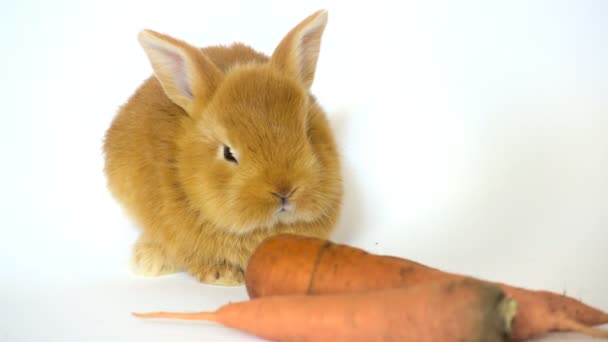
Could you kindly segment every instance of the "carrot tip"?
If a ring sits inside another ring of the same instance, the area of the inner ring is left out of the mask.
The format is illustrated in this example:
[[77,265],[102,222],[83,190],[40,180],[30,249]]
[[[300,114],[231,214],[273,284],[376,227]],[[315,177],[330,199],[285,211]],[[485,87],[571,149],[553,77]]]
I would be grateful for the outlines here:
[[155,318],[168,319],[194,320],[216,321],[217,317],[216,313],[212,312],[194,312],[190,313],[180,312],[161,312],[139,313],[133,312],[132,315],[139,318],[146,319],[151,319]]
[[581,324],[573,320],[565,319],[563,322],[565,328],[567,328],[573,331],[581,333],[590,336],[600,338],[608,339],[608,330],[604,330],[591,327]]
[[132,316],[140,318],[155,318],[162,317],[163,313],[159,312],[141,313],[135,312],[131,312]]

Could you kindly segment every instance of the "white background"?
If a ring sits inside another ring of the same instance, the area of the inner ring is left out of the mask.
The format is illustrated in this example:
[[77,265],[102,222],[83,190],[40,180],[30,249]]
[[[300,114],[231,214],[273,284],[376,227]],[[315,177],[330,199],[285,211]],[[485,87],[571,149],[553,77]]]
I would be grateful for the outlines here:
[[[245,289],[202,286],[185,274],[149,279],[132,276],[128,268],[129,248],[138,233],[106,191],[101,150],[102,137],[116,110],[152,71],[135,37],[141,28],[152,28],[202,46],[241,40],[268,54],[291,27],[319,8],[329,8],[329,22],[323,42],[313,91],[328,111],[343,155],[346,190],[344,213],[334,239],[381,253],[411,258],[444,269],[533,288],[543,288],[567,293],[608,311],[608,8],[606,1],[396,1],[392,2],[320,1],[80,1],[4,1],[0,6],[0,96],[1,100],[0,147],[0,230],[0,341],[252,341],[256,339],[213,324],[138,321],[129,316],[130,311],[162,310],[212,310],[227,302],[246,299]],[[564,335],[545,340],[566,340]]]

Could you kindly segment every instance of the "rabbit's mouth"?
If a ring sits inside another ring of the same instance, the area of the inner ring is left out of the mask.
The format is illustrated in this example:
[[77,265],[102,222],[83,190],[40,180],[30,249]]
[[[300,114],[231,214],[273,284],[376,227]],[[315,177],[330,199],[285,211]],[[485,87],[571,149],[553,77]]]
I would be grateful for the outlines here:
[[294,205],[290,203],[284,203],[280,205],[277,211],[277,214],[288,213],[294,213],[295,211]]
[[284,219],[291,217],[295,217],[296,216],[294,211],[292,208],[284,207],[280,207],[275,214],[276,217],[281,221]]
[[278,222],[284,224],[288,224],[298,222],[299,218],[296,212],[294,204],[287,203],[279,206],[275,212],[274,216]]

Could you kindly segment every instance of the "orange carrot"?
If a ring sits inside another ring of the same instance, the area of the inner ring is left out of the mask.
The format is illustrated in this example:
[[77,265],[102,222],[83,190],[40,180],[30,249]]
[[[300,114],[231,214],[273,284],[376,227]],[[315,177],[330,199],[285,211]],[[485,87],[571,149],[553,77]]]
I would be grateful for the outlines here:
[[312,296],[302,295],[264,297],[226,305],[213,312],[187,313],[169,313],[163,312],[133,315],[143,318],[164,318],[212,321],[274,341],[311,341],[354,342],[384,341],[441,342],[450,341],[483,342],[500,342],[509,340],[512,320],[516,310],[516,303],[505,296],[504,292],[494,285],[468,278],[414,286],[402,289],[390,289],[355,293]]
[[[273,295],[300,294],[324,294],[404,287],[441,280],[463,278],[463,275],[444,272],[410,260],[395,257],[370,254],[361,249],[333,243],[329,241],[292,235],[280,235],[265,241],[259,246],[250,259],[245,274],[245,279],[248,292],[251,298]],[[608,337],[608,332],[591,328],[590,326],[608,323],[608,314],[569,297],[546,291],[534,291],[496,283],[511,297],[519,303],[518,315],[514,322],[512,340],[522,340],[553,331],[575,331],[598,337]]]

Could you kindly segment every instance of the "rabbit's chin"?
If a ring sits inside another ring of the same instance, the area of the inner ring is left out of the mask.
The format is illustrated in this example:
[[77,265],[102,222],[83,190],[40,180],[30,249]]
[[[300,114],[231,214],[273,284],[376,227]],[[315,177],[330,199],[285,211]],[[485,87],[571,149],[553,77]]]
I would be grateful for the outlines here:
[[307,215],[302,215],[302,213],[298,213],[290,210],[286,211],[277,210],[277,211],[270,215],[267,220],[265,220],[256,224],[243,225],[243,224],[233,226],[228,228],[229,230],[238,235],[242,235],[250,233],[257,230],[269,230],[274,228],[280,225],[291,225],[299,223],[305,223],[311,221]]
[[286,224],[284,225],[292,224],[303,221],[302,218],[292,211],[277,211],[272,217],[269,223],[268,224],[268,228],[272,228],[274,226],[278,224]]

